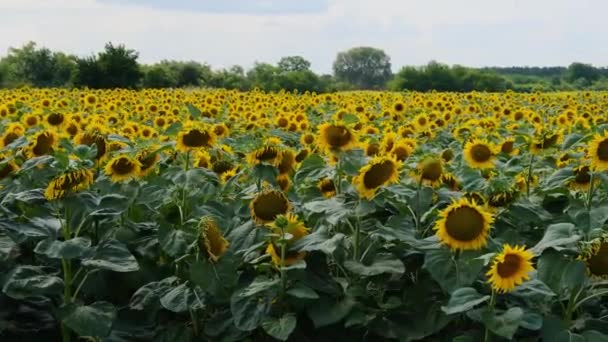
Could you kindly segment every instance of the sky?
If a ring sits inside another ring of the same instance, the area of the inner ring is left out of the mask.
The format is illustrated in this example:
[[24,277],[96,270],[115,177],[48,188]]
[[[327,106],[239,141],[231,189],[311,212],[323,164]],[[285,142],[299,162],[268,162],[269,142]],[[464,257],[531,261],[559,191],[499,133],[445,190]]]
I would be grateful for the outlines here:
[[444,63],[471,66],[543,66],[566,65],[576,61],[602,66],[608,66],[608,21],[604,18],[608,10],[608,1],[600,0],[301,0],[0,0],[0,55],[5,55],[10,47],[20,46],[29,41],[35,41],[41,46],[85,57],[101,50],[108,41],[140,51],[140,62],[151,63],[166,59],[203,61],[218,69],[238,64],[248,68],[255,62],[276,63],[282,56],[301,55],[311,62],[313,71],[328,74],[337,53],[355,46],[370,46],[382,49],[390,56],[394,72],[405,65],[423,65],[432,59]]

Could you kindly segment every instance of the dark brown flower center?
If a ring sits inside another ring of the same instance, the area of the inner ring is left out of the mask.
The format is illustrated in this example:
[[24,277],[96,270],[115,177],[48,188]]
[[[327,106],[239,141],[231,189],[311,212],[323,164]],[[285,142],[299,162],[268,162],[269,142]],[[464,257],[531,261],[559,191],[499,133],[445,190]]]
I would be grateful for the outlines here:
[[501,152],[508,154],[509,154],[513,151],[514,143],[513,141],[507,141],[503,143],[501,147]]
[[257,196],[253,201],[253,207],[254,215],[258,218],[264,221],[271,221],[275,220],[277,216],[282,215],[287,213],[289,206],[288,200],[280,192],[272,191],[273,192],[263,193]]
[[598,144],[598,147],[596,153],[598,158],[602,161],[608,161],[608,139],[605,139]]
[[608,243],[602,243],[598,251],[592,256],[587,260],[587,262],[590,272],[594,275],[600,276],[608,274]]
[[206,147],[210,146],[211,137],[209,133],[205,131],[201,131],[197,129],[192,129],[187,133],[183,135],[182,141],[185,146],[194,148],[199,147]]
[[443,169],[441,163],[438,161],[432,161],[424,165],[422,173],[422,178],[426,180],[435,181],[439,180],[442,175]]
[[125,157],[121,157],[116,161],[112,164],[111,169],[112,167],[113,172],[119,175],[127,175],[134,171],[135,165],[135,164],[127,158]]
[[583,166],[583,167],[575,171],[575,177],[574,181],[579,184],[587,184],[591,182],[591,176],[589,173],[589,167],[587,166]]
[[388,181],[395,171],[395,166],[393,162],[389,160],[386,160],[380,163],[372,165],[370,169],[364,174],[363,179],[364,186],[368,189],[374,189],[382,185]]
[[454,209],[448,213],[446,220],[446,230],[450,237],[459,241],[471,241],[477,239],[482,233],[484,226],[484,217],[476,209],[465,206]]
[[508,254],[504,257],[504,261],[497,264],[497,272],[500,277],[504,278],[508,278],[514,275],[520,270],[522,261],[521,257],[517,255],[513,254]]
[[477,162],[484,162],[488,161],[491,157],[492,156],[492,152],[488,146],[484,144],[477,144],[471,147],[471,155],[473,159]]
[[327,128],[324,135],[325,141],[329,144],[332,149],[340,148],[346,145],[350,142],[353,137],[350,131],[344,126],[340,126],[332,125]]

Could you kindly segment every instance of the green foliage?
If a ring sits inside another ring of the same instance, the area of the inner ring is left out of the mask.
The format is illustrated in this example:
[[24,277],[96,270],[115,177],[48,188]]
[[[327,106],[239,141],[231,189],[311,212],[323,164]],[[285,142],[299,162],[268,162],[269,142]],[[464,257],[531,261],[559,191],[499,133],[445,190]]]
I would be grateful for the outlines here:
[[357,47],[338,53],[333,65],[334,75],[338,81],[346,82],[352,84],[359,89],[383,89],[386,83],[392,76],[390,57],[382,50],[370,47]]

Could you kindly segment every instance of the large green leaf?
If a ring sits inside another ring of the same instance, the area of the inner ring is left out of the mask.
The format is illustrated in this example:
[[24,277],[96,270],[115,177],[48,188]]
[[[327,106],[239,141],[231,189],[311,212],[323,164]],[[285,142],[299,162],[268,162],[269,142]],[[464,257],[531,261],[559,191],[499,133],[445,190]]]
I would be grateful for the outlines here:
[[308,315],[312,320],[316,328],[318,328],[334,324],[345,318],[351,311],[355,304],[355,302],[352,298],[348,297],[338,300],[326,297],[323,297],[307,310]]
[[251,331],[259,327],[266,318],[269,312],[272,300],[274,296],[268,296],[263,294],[259,296],[246,296],[247,287],[236,292],[232,295],[230,305],[232,314],[234,318],[234,323],[237,328],[243,331]]
[[332,236],[330,236],[326,229],[319,229],[319,230],[302,238],[293,244],[290,250],[299,251],[320,251],[328,255],[333,254],[336,249],[342,244],[345,237],[343,233],[337,233]]
[[545,249],[550,248],[561,250],[565,248],[564,246],[572,245],[581,238],[575,226],[570,223],[559,223],[548,226],[543,237],[531,250],[536,255],[540,255]]
[[202,260],[195,263],[190,266],[190,280],[199,286],[204,290],[212,294],[220,294],[220,291],[226,291],[235,286],[238,280],[238,274],[237,270],[239,265],[239,258],[230,253],[225,253],[216,263],[206,260]]
[[371,265],[366,265],[350,260],[345,261],[344,266],[350,271],[356,274],[364,276],[373,276],[385,273],[402,275],[406,270],[402,261],[389,254],[378,254]]
[[484,261],[478,258],[481,253],[477,252],[465,251],[456,259],[452,252],[446,248],[438,248],[440,249],[429,250],[426,254],[423,266],[440,285],[444,291],[450,293],[459,288],[470,286],[476,280],[483,268]]
[[108,336],[112,328],[112,326],[117,314],[115,307],[111,303],[105,302],[96,302],[89,305],[80,305],[72,303],[60,308],[59,314],[63,323],[75,332],[81,337],[104,337]]
[[183,283],[175,287],[163,295],[160,299],[160,303],[164,308],[173,312],[179,313],[188,311],[190,309],[195,310],[204,308],[205,304],[205,295],[203,291],[196,286],[191,288],[187,283]]
[[108,270],[116,272],[131,272],[139,270],[139,266],[136,259],[130,252],[125,245],[118,241],[113,239],[102,241],[96,248],[92,256],[82,261],[82,265],[93,268]]
[[45,295],[59,295],[63,289],[63,280],[60,278],[46,273],[42,267],[30,266],[25,265],[18,267],[9,273],[5,281],[2,291],[8,296],[15,299],[22,299],[30,297]]
[[296,315],[292,314],[286,314],[279,318],[269,318],[262,323],[263,330],[271,336],[281,341],[286,341],[295,328],[297,323]]
[[86,237],[78,237],[67,241],[49,240],[43,240],[38,243],[34,251],[36,253],[44,255],[50,258],[58,259],[62,258],[67,259],[78,259],[83,257],[92,252],[90,239]]
[[134,310],[144,310],[153,305],[159,302],[160,297],[166,293],[174,286],[178,283],[178,277],[169,277],[157,282],[152,282],[145,285],[138,289],[133,295],[130,300],[129,307]]
[[442,309],[446,314],[450,315],[467,311],[473,308],[478,305],[483,303],[489,300],[491,296],[479,294],[474,288],[466,287],[455,290],[451,295],[451,297],[447,305],[442,307]]

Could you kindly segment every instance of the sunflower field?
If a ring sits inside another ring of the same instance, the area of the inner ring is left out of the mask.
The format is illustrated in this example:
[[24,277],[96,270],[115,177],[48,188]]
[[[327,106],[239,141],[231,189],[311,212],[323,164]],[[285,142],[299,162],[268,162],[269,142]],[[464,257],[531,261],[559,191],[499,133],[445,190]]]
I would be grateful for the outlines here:
[[20,88],[0,92],[0,341],[415,341],[608,341],[608,130],[608,92],[544,93],[436,93],[348,92],[328,94],[214,90],[80,90]]

